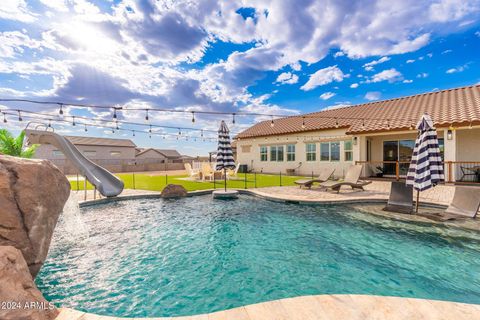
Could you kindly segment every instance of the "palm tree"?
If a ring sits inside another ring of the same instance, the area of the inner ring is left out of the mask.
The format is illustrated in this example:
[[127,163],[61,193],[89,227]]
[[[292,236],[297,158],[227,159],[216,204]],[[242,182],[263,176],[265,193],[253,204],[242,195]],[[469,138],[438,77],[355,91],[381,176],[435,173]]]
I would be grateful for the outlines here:
[[25,158],[31,158],[34,154],[39,145],[32,145],[24,149],[23,145],[25,137],[25,131],[22,131],[19,136],[15,138],[10,132],[5,129],[0,129],[0,153],[7,155]]

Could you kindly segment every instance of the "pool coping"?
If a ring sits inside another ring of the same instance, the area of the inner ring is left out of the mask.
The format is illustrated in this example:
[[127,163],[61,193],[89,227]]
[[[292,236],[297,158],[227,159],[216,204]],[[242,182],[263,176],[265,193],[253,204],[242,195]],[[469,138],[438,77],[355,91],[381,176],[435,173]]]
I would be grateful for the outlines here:
[[[241,194],[253,195],[254,196],[271,201],[284,203],[297,204],[332,204],[345,203],[352,204],[373,203],[371,204],[387,203],[387,199],[379,197],[367,198],[339,199],[320,199],[316,200],[312,199],[299,199],[268,195],[263,193],[257,189],[237,189],[231,188],[232,190],[236,190]],[[133,195],[121,195],[114,197],[97,199],[93,200],[79,201],[79,205],[81,208],[95,205],[122,201],[144,199],[158,199],[162,198],[160,193],[152,193],[141,193]],[[206,189],[204,190],[186,192],[188,197],[207,195],[218,189]],[[422,201],[421,207],[426,207],[443,209],[448,207],[445,205],[426,201]]]
[[293,297],[257,303],[215,312],[188,316],[168,317],[155,317],[129,318],[97,315],[68,308],[61,308],[57,320],[126,320],[130,319],[173,320],[276,320],[280,319],[284,320],[345,319],[443,319],[468,320],[480,317],[480,305],[456,302],[414,298],[388,296],[345,294],[326,294],[322,295],[312,295]]

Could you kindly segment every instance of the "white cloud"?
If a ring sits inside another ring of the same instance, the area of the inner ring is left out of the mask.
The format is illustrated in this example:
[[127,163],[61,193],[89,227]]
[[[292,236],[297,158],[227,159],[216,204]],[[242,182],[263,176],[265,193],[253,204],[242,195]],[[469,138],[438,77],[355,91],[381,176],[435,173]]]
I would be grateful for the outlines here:
[[325,85],[334,81],[341,82],[345,76],[343,72],[336,66],[332,66],[325,68],[321,69],[312,74],[309,79],[301,88],[302,90],[307,91],[311,90],[319,86]]
[[463,72],[464,70],[468,69],[468,65],[466,63],[465,65],[456,67],[454,68],[449,69],[445,72],[448,74]]
[[392,68],[380,72],[372,76],[372,78],[366,82],[372,82],[374,83],[383,81],[387,81],[391,83],[394,82],[402,80],[403,78],[402,74],[394,68]]
[[380,64],[389,61],[390,59],[391,58],[385,56],[377,60],[372,61],[363,65],[364,69],[367,71],[372,71],[374,66],[378,64]]
[[350,85],[350,88],[358,88],[359,86],[359,84],[358,83],[354,83]]
[[276,82],[284,84],[294,84],[298,82],[298,76],[289,72],[283,72],[277,77]]
[[479,10],[479,5],[478,1],[474,0],[464,0],[460,2],[455,0],[442,0],[431,4],[429,12],[431,20],[435,22],[441,22],[458,21],[464,18],[470,16],[474,12]]
[[345,56],[345,53],[341,51],[337,51],[334,55],[335,58],[343,56]]
[[403,83],[411,83],[414,81],[412,80],[407,79],[403,80]]
[[414,59],[410,59],[405,62],[408,64],[415,62],[415,60]]
[[41,3],[46,6],[57,11],[64,12],[68,12],[69,10],[69,9],[65,0],[40,0]]
[[476,31],[475,34],[477,37],[480,37],[480,31]]
[[10,58],[15,56],[24,52],[24,48],[40,48],[41,44],[39,41],[32,39],[26,34],[19,31],[9,31],[5,32],[0,32],[0,56],[4,58]]
[[421,73],[417,74],[417,76],[415,77],[420,78],[425,78],[429,76],[429,74],[425,72]]
[[453,52],[453,50],[449,49],[445,50],[440,54],[447,54]]
[[366,99],[370,101],[379,100],[381,96],[381,92],[375,91],[373,92],[367,92],[365,95],[365,99]]
[[321,93],[320,98],[323,100],[327,100],[331,98],[336,95],[335,93],[331,92],[326,92],[322,94]]
[[27,23],[33,22],[37,19],[37,15],[30,11],[27,4],[24,0],[2,0],[0,7],[0,19],[14,20]]

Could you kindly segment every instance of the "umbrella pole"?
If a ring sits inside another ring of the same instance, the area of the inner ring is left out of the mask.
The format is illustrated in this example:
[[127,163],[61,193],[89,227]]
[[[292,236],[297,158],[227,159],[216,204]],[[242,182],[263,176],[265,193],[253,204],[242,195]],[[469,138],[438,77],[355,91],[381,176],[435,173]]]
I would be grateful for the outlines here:
[[419,201],[419,190],[417,190],[416,206],[416,213],[418,213]]
[[226,173],[226,169],[224,166],[224,181],[225,193],[227,190],[227,180]]

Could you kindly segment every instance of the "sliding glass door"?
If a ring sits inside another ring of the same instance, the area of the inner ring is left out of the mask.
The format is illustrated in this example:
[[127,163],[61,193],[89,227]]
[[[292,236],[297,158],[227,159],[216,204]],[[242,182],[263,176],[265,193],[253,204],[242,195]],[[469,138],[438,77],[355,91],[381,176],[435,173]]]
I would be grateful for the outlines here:
[[[391,161],[410,162],[413,152],[415,141],[413,140],[395,140],[391,141],[383,141],[383,161]],[[383,165],[384,171],[384,175],[396,175],[396,163],[386,163]],[[405,176],[408,171],[409,163],[399,163],[399,172],[400,176]]]

